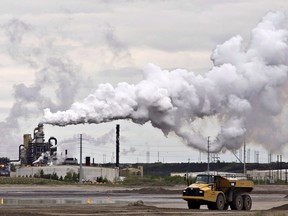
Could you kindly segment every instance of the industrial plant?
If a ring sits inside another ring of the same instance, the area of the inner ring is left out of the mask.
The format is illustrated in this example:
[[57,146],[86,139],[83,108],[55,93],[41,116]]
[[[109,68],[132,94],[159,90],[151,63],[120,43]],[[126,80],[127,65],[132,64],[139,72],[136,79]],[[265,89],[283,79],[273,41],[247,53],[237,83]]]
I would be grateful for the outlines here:
[[116,125],[116,144],[118,150],[118,154],[116,154],[116,165],[113,167],[101,167],[95,166],[94,161],[91,165],[90,157],[86,157],[82,167],[82,152],[80,152],[80,163],[78,163],[77,159],[67,157],[67,149],[64,160],[61,155],[57,154],[57,139],[54,137],[50,137],[47,142],[45,139],[44,127],[42,123],[39,123],[37,127],[34,129],[33,134],[23,134],[23,144],[19,144],[19,158],[15,160],[11,160],[8,158],[0,158],[0,176],[10,176],[11,168],[11,162],[16,162],[20,164],[15,169],[15,177],[34,177],[38,175],[42,172],[48,175],[56,175],[60,178],[64,179],[68,172],[79,176],[80,181],[95,181],[100,178],[112,182],[119,178],[119,134],[120,126]]
[[[33,134],[23,134],[23,143],[19,145],[19,157],[15,161],[5,157],[0,158],[0,176],[30,177],[41,176],[40,173],[51,176],[55,175],[59,178],[64,179],[67,174],[76,175],[80,182],[96,182],[100,179],[104,179],[110,182],[120,179],[120,176],[127,176],[131,175],[144,176],[156,176],[154,175],[164,176],[177,175],[182,176],[187,175],[192,176],[197,173],[206,171],[208,164],[202,162],[197,164],[189,163],[174,164],[172,163],[137,163],[133,166],[130,164],[120,164],[119,154],[120,150],[120,125],[116,125],[115,149],[116,155],[116,159],[114,163],[105,164],[105,163],[96,165],[90,156],[82,156],[82,135],[80,135],[80,162],[74,157],[68,157],[67,148],[63,157],[57,150],[58,142],[56,138],[52,136],[46,142],[43,123],[39,123],[33,131]],[[272,183],[279,180],[287,183],[288,176],[287,167],[287,163],[282,162],[282,157],[277,157],[277,162],[268,164],[250,163],[246,164],[247,168],[244,175],[249,177],[254,180],[262,181]],[[243,173],[243,165],[240,163],[221,163],[219,160],[210,162],[211,173],[225,173],[225,175],[234,172],[239,173]],[[11,164],[15,162],[17,164],[11,173]],[[82,163],[82,157],[84,160]]]

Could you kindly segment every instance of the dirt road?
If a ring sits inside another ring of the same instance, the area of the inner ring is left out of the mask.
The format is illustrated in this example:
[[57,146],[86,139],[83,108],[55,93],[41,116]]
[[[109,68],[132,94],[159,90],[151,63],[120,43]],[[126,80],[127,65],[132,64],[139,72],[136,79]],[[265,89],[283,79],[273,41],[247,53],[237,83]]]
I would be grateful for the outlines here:
[[253,201],[252,211],[208,211],[206,206],[201,206],[201,210],[189,210],[185,201],[181,199],[181,191],[186,186],[179,186],[171,188],[161,188],[157,187],[145,188],[131,188],[117,187],[95,186],[10,186],[0,187],[0,215],[21,215],[25,216],[52,215],[82,215],[94,215],[156,215],[211,215],[258,215],[261,211],[261,215],[288,215],[288,186],[256,186],[251,196]]

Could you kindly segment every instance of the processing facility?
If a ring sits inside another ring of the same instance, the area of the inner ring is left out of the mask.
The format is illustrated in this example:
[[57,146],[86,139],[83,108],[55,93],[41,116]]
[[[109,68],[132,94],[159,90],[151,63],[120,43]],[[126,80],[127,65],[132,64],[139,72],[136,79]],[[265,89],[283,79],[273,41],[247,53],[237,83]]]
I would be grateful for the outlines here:
[[[20,162],[20,166],[17,167],[14,176],[17,177],[32,177],[36,174],[43,172],[50,175],[57,174],[57,176],[64,178],[68,173],[82,173],[82,181],[88,181],[93,182],[100,178],[105,179],[112,182],[119,178],[119,125],[117,125],[116,130],[116,146],[117,148],[116,167],[99,167],[95,166],[93,159],[93,164],[90,164],[90,157],[86,157],[86,162],[82,168],[82,163],[78,164],[77,159],[75,158],[67,158],[67,150],[65,150],[65,158],[63,161],[60,154],[57,155],[57,139],[54,137],[50,137],[47,142],[45,139],[44,128],[43,123],[39,123],[37,127],[34,130],[33,134],[23,134],[23,143],[19,147],[19,160],[9,160],[8,166],[10,162]],[[9,173],[5,174],[6,176],[10,176],[10,170]],[[80,158],[82,155],[80,152]]]
[[24,134],[23,139],[23,145],[20,145],[19,150],[21,165],[26,165],[32,166],[37,163],[38,164],[45,165],[54,163],[52,162],[56,160],[57,160],[57,154],[56,156],[57,150],[57,139],[54,137],[50,137],[47,143],[45,140],[45,136],[42,123],[39,123],[37,127],[34,130],[33,139],[31,134]]

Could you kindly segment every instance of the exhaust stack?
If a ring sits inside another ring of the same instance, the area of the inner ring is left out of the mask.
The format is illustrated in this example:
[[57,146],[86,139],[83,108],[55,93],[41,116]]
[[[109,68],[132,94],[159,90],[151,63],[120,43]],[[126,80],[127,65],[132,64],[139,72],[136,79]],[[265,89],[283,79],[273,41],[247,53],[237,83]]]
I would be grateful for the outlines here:
[[119,141],[120,133],[120,126],[118,123],[116,126],[116,167],[120,168],[119,167],[119,159],[120,145]]

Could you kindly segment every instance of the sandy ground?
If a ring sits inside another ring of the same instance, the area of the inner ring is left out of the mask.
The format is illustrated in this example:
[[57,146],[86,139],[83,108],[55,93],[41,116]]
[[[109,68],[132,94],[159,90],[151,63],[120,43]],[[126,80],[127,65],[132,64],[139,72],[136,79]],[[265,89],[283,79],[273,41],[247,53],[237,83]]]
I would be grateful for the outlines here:
[[123,187],[89,186],[85,185],[81,186],[12,186],[0,186],[0,215],[21,215],[25,216],[48,215],[79,215],[84,216],[90,215],[153,215],[276,215],[288,215],[288,185],[282,185],[278,186],[272,185],[268,185],[256,186],[251,196],[253,201],[252,211],[213,211],[207,210],[207,206],[201,206],[201,210],[189,210],[185,201],[181,199],[181,191],[187,186],[163,187],[149,187],[127,188]]

